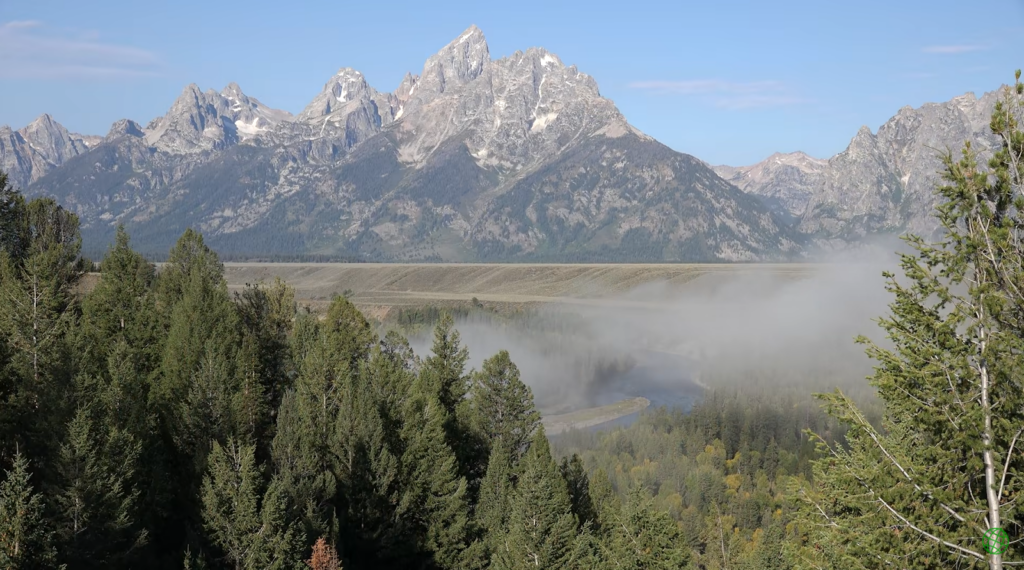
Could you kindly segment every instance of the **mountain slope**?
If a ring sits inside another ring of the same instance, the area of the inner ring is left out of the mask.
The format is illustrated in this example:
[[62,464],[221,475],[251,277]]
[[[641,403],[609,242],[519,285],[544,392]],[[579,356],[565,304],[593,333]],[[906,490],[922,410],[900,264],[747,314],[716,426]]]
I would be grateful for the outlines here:
[[862,127],[844,151],[825,161],[810,158],[803,154],[775,155],[756,165],[738,168],[716,167],[718,173],[744,190],[795,218],[797,230],[824,245],[840,246],[860,239],[867,235],[908,231],[928,236],[938,230],[933,214],[936,203],[935,188],[941,181],[941,154],[948,149],[957,154],[967,140],[985,160],[999,144],[989,129],[989,120],[1000,93],[992,92],[977,98],[972,92],[943,103],[927,103],[918,108],[904,107],[874,133],[867,127]]
[[71,133],[46,113],[22,129],[14,130],[7,126],[0,126],[0,169],[7,173],[11,182],[18,187],[25,187],[72,158],[88,151],[90,147],[101,142],[95,137],[88,137]]
[[68,158],[33,181],[29,192],[52,194],[81,213],[87,243],[103,244],[118,223],[125,223],[139,248],[154,253],[166,250],[186,226],[198,227],[217,248],[237,254],[284,254],[315,253],[395,260],[711,260],[785,259],[798,253],[800,239],[762,204],[725,181],[700,160],[668,149],[629,125],[612,102],[602,97],[594,79],[538,47],[493,61],[483,33],[474,25],[426,61],[419,75],[408,74],[394,93],[377,91],[354,69],[342,68],[297,116],[268,108],[232,84],[219,93],[188,85],[167,113],[144,127],[121,120],[97,146]]

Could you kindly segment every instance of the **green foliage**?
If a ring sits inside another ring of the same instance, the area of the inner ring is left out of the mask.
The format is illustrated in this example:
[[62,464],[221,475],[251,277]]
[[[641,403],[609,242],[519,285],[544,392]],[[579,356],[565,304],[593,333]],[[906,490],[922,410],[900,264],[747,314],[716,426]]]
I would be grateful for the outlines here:
[[[989,172],[981,172],[969,141],[958,162],[947,152],[937,216],[946,233],[936,244],[912,235],[906,239],[915,253],[901,255],[904,280],[887,273],[887,288],[894,297],[889,315],[878,321],[890,340],[890,348],[863,341],[876,365],[871,381],[886,409],[882,426],[873,426],[847,396],[840,392],[821,396],[830,414],[850,425],[847,448],[820,443],[824,457],[815,463],[815,487],[806,490],[802,526],[807,532],[804,557],[821,566],[879,568],[913,559],[918,567],[1003,567],[1003,560],[1022,559],[1020,518],[1024,460],[1018,446],[1024,423],[1024,350],[1024,298],[1020,293],[1024,278],[1024,251],[1021,247],[1024,169],[1024,134],[1019,127],[1024,89],[1019,80],[996,106],[990,126],[1003,143],[989,162]],[[986,553],[982,547],[984,532],[993,527],[1005,527],[1014,543],[1003,557]]]
[[483,362],[482,370],[474,374],[470,400],[472,419],[475,428],[492,444],[500,440],[515,462],[524,454],[541,418],[534,406],[532,392],[520,379],[519,369],[511,360],[508,352],[503,350]]
[[506,532],[493,555],[492,567],[501,570],[536,568],[569,569],[576,542],[577,522],[571,511],[571,503],[566,485],[553,458],[543,428],[538,428],[522,461],[522,473],[518,480],[511,500]]
[[560,466],[561,475],[566,482],[570,498],[571,509],[580,526],[596,524],[598,516],[590,492],[589,478],[587,474],[582,460],[578,454],[573,454],[571,458],[565,456]]
[[666,570],[683,568],[689,561],[690,553],[681,537],[679,528],[667,513],[655,510],[651,499],[643,487],[637,486],[630,491],[611,531],[611,540],[605,555],[608,560],[614,561],[616,567],[633,570],[648,569]]
[[144,374],[150,374],[156,367],[159,359],[161,339],[160,323],[156,310],[156,298],[153,292],[155,268],[140,255],[131,249],[129,237],[122,227],[118,227],[115,242],[102,262],[103,270],[98,284],[82,300],[82,330],[80,338],[83,365],[94,363],[104,363],[113,345],[122,342],[129,350],[133,365]]
[[133,486],[140,445],[131,434],[114,427],[107,428],[101,424],[104,418],[84,404],[72,418],[55,464],[59,485],[54,491],[54,505],[58,511],[56,532],[61,560],[75,567],[104,568],[123,565],[136,549],[146,541],[146,531],[138,528],[136,510],[139,493]]
[[255,462],[255,447],[242,445],[232,440],[223,447],[214,441],[209,461],[209,473],[203,481],[203,520],[212,540],[236,569],[247,570],[297,568],[297,557],[302,541],[286,518],[285,500],[276,481],[272,481],[264,490],[261,472]]
[[30,481],[29,462],[22,454],[15,454],[12,470],[6,472],[6,477],[0,484],[0,568],[11,570],[54,567],[56,562],[56,553],[44,513],[43,497],[38,493],[34,493]]

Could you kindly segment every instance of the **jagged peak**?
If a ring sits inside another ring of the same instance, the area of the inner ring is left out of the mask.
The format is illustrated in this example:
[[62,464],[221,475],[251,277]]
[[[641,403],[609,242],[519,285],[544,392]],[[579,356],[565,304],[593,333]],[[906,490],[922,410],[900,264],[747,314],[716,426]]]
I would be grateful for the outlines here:
[[482,30],[474,24],[471,24],[468,28],[461,33],[456,39],[452,41],[449,45],[457,45],[466,42],[481,44],[486,45],[486,39]]
[[240,87],[236,82],[231,82],[223,88],[220,94],[225,97],[234,98],[241,98],[246,96]]
[[69,133],[65,127],[55,120],[51,115],[44,113],[39,116],[19,131],[23,136],[30,137],[38,133],[45,133],[52,134],[55,132],[60,136],[68,136]]
[[43,113],[31,122],[29,126],[49,125],[60,124],[55,121],[51,115],[47,113]]
[[122,119],[114,122],[104,140],[112,140],[121,136],[130,136],[138,138],[142,138],[145,134],[139,124],[132,120],[128,119]]
[[472,24],[468,29],[432,56],[425,62],[419,83],[430,93],[443,93],[453,85],[465,84],[480,76],[490,61],[489,49],[482,31]]

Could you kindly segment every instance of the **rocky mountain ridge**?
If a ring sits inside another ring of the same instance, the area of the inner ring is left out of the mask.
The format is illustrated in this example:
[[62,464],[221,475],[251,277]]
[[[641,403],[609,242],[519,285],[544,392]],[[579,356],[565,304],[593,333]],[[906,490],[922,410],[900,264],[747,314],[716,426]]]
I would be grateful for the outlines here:
[[760,197],[779,214],[791,216],[798,231],[811,237],[822,246],[839,247],[872,234],[910,232],[930,236],[939,229],[933,215],[936,204],[935,187],[941,180],[941,154],[948,150],[958,153],[968,139],[984,161],[1000,144],[989,128],[990,118],[1000,94],[998,90],[978,97],[971,92],[942,103],[927,103],[917,108],[905,106],[875,132],[864,126],[858,131],[844,151],[826,160],[813,159],[802,153],[777,154],[755,165],[744,167],[717,166],[715,171],[745,191]]
[[129,119],[117,120],[105,137],[76,136],[45,115],[23,129],[0,128],[0,164],[28,194],[51,194],[81,215],[87,245],[101,251],[117,224],[125,224],[141,250],[162,254],[186,226],[199,228],[220,250],[242,256],[314,254],[380,260],[733,261],[794,259],[812,242],[839,248],[869,234],[928,229],[938,162],[932,148],[957,147],[969,137],[993,145],[985,132],[995,95],[959,97],[950,102],[903,109],[875,133],[862,128],[845,151],[825,161],[800,153],[778,154],[749,167],[710,166],[693,157],[673,151],[631,126],[611,101],[602,97],[595,79],[539,47],[493,60],[482,31],[472,26],[425,61],[419,75],[408,73],[394,92],[378,91],[356,69],[340,68],[297,115],[270,108],[231,83],[219,92],[188,85],[165,114],[143,126]]
[[[612,102],[602,97],[595,80],[542,48],[532,48],[493,60],[483,33],[473,25],[426,61],[419,75],[407,74],[395,92],[376,91],[355,69],[341,68],[297,116],[268,108],[233,84],[218,92],[188,85],[167,112],[144,126],[127,119],[116,122],[104,138],[77,138],[53,126],[52,147],[11,178],[31,194],[51,194],[81,215],[86,243],[103,247],[118,223],[125,223],[140,250],[164,252],[186,226],[198,227],[219,250],[240,255],[320,254],[379,260],[524,260],[691,261],[785,259],[799,252],[798,238],[758,201],[723,180],[701,161],[668,148],[630,126]],[[0,148],[5,167],[32,148],[27,135]]]

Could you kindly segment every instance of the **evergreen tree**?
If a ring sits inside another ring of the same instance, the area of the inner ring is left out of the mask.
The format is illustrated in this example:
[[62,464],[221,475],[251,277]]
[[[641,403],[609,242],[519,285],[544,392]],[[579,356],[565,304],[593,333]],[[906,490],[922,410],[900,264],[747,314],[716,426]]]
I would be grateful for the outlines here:
[[133,486],[140,445],[130,434],[115,427],[105,428],[98,423],[87,403],[80,408],[70,422],[56,462],[58,486],[55,490],[54,505],[57,512],[57,534],[60,558],[75,567],[90,568],[123,567],[134,550],[146,541],[146,532],[140,528],[136,516],[136,509],[139,493]]
[[370,350],[376,341],[376,337],[368,321],[348,299],[342,296],[336,296],[329,307],[323,324],[333,349],[333,356],[340,361],[348,365],[350,369],[354,370],[358,369],[359,363],[366,360]]
[[602,538],[608,538],[615,525],[615,521],[622,507],[621,502],[615,491],[607,474],[603,469],[597,469],[590,484],[590,493],[594,507],[595,518],[592,525],[593,530]]
[[[443,313],[435,329],[431,356],[425,359],[421,375],[434,392],[447,414],[454,421],[457,408],[469,391],[469,378],[466,374],[466,364],[468,360],[468,351],[461,343],[460,335],[454,327],[454,321],[449,313]],[[458,433],[450,431],[457,427],[452,423],[446,427],[450,442],[457,441]]]
[[105,365],[110,349],[119,342],[129,349],[133,365],[143,376],[155,371],[160,356],[161,338],[154,291],[155,271],[153,265],[131,249],[128,235],[120,225],[115,236],[115,242],[104,258],[100,279],[95,288],[86,294],[82,302],[82,332],[80,336],[80,357],[84,367]]
[[412,396],[406,408],[405,440],[406,444],[402,459],[403,478],[402,509],[405,517],[415,522],[415,534],[421,536],[427,551],[432,554],[432,566],[447,569],[462,568],[462,557],[468,541],[469,510],[466,481],[458,475],[455,455],[445,442],[444,422],[447,417],[446,409],[432,395],[419,393]]
[[479,496],[475,514],[475,524],[482,531],[488,559],[491,552],[495,551],[504,536],[514,490],[514,481],[510,459],[510,453],[500,439],[492,448],[486,473],[481,482]]
[[161,271],[159,282],[159,297],[163,311],[169,315],[174,306],[184,297],[193,280],[213,286],[222,280],[223,266],[216,253],[206,246],[202,234],[188,227],[170,251],[167,262]]
[[[291,381],[289,377],[290,360],[288,338],[292,331],[296,314],[296,306],[293,289],[277,278],[272,286],[248,285],[241,292],[234,294],[243,338],[243,344],[248,350],[245,356],[247,363],[241,366],[248,372],[242,374],[255,374],[252,378],[243,381],[246,393],[254,396],[257,391],[261,393],[265,403],[258,404],[253,400],[252,407],[269,411],[268,420],[272,418],[278,407],[284,391]],[[250,420],[250,431],[257,430]]]
[[277,483],[273,480],[264,493],[261,473],[255,461],[255,448],[230,441],[224,447],[215,442],[211,451],[209,473],[203,481],[203,521],[213,541],[224,553],[227,560],[238,570],[275,569],[296,568],[302,541],[295,530],[286,520],[284,498]]
[[337,536],[337,513],[334,499],[338,489],[339,455],[338,427],[339,415],[346,397],[346,383],[350,373],[347,362],[340,362],[333,358],[333,346],[327,333],[314,319],[303,317],[297,323],[294,356],[298,371],[293,391],[286,392],[279,409],[271,454],[283,488],[309,536]]
[[[212,358],[219,362],[232,363],[237,345],[238,326],[236,312],[227,292],[227,287],[222,274],[222,267],[215,253],[206,248],[200,235],[188,229],[171,251],[170,259],[160,275],[161,301],[169,315],[167,337],[162,357],[159,374],[151,392],[157,404],[168,412],[171,407],[183,401],[188,393],[192,377],[199,368],[203,358]],[[172,422],[180,422],[181,418],[171,418]]]
[[160,512],[162,519],[153,530],[155,537],[164,542],[160,550],[170,551],[172,547],[183,548],[187,540],[199,545],[197,538],[201,533],[201,486],[211,439],[234,436],[233,397],[237,389],[234,367],[238,342],[237,312],[228,294],[217,255],[204,245],[201,235],[188,229],[171,251],[169,261],[160,271],[158,305],[168,324],[159,366],[149,391],[151,406],[159,420],[162,454],[151,463],[151,479],[157,487],[153,492],[161,497]]
[[571,567],[576,541],[577,521],[572,513],[568,490],[557,465],[551,456],[548,441],[541,426],[536,431],[522,464],[522,471],[512,500],[506,532],[492,559],[492,567],[498,570],[514,570],[530,568],[542,568],[555,570]]
[[613,567],[634,570],[658,570],[679,569],[686,566],[689,560],[689,554],[681,537],[678,526],[665,512],[654,510],[652,501],[642,486],[636,486],[630,491],[613,528],[607,554],[604,558],[612,562]]
[[514,461],[518,460],[525,451],[539,424],[540,417],[534,406],[532,391],[520,380],[518,368],[511,360],[507,351],[503,350],[483,362],[482,370],[474,374],[471,399],[472,416],[475,427],[491,445],[500,440],[511,454]]
[[[840,555],[843,567],[882,568],[912,560],[922,567],[982,566],[1001,570],[1004,561],[1024,561],[1020,521],[1024,457],[1017,446],[1024,431],[1024,296],[1024,252],[1020,244],[1024,230],[1022,184],[1024,180],[1024,132],[1020,127],[1024,90],[1018,70],[1016,86],[1008,89],[992,115],[991,129],[1003,142],[985,172],[979,171],[976,156],[968,143],[959,162],[947,152],[938,218],[946,233],[936,244],[911,235],[906,241],[916,252],[900,256],[906,282],[887,272],[888,289],[894,296],[889,315],[879,321],[893,347],[887,349],[862,339],[877,364],[871,380],[886,408],[881,429],[876,428],[847,396],[839,392],[823,397],[829,413],[849,424],[848,448],[819,440],[824,457],[815,463],[815,492],[808,493],[803,526],[810,532],[806,555],[822,567],[834,563],[829,553]],[[1003,528],[1011,538],[1007,552],[986,553],[984,535],[989,528]]]
[[53,546],[51,533],[47,529],[42,495],[34,493],[30,481],[29,462],[22,454],[15,454],[12,470],[6,472],[6,477],[0,484],[0,566],[3,570],[42,569],[56,567],[56,551]]
[[29,240],[25,212],[26,204],[23,195],[9,184],[7,173],[0,171],[0,256],[6,257],[16,265],[20,264],[27,250]]
[[73,349],[70,337],[78,318],[74,290],[81,275],[75,264],[82,244],[78,232],[78,218],[47,198],[39,198],[16,210],[22,214],[19,258],[0,254],[0,337],[6,340],[5,352],[8,359],[3,422],[11,431],[8,445],[14,444],[35,458],[46,458],[55,452],[52,435],[60,432],[68,412],[64,397],[74,376]]
[[590,492],[589,480],[582,460],[577,454],[573,454],[571,458],[564,458],[560,466],[560,471],[566,482],[570,497],[571,508],[581,528],[585,525],[594,525],[597,521],[597,513]]

